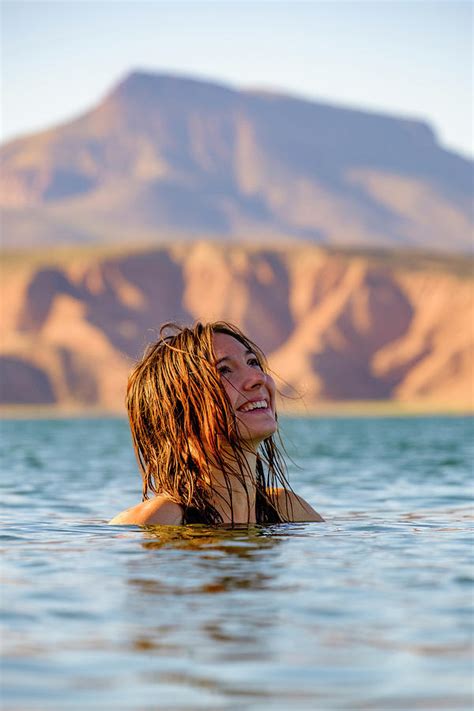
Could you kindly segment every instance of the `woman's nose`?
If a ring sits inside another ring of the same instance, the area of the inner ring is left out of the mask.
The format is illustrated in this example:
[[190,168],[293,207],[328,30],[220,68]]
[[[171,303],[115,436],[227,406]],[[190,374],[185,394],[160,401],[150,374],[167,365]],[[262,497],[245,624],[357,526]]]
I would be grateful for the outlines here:
[[244,388],[249,390],[254,388],[259,387],[265,383],[265,374],[258,368],[248,366],[245,374],[244,383]]

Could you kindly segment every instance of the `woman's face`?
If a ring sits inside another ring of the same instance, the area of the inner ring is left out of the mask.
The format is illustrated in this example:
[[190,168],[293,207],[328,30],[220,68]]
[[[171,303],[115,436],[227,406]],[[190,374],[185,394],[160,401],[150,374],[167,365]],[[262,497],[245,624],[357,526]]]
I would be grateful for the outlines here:
[[255,354],[249,350],[239,341],[228,334],[220,333],[214,333],[213,342],[217,369],[221,376],[225,391],[237,418],[240,436],[256,449],[261,441],[273,434],[278,429],[275,414],[275,384],[271,376],[263,372]]

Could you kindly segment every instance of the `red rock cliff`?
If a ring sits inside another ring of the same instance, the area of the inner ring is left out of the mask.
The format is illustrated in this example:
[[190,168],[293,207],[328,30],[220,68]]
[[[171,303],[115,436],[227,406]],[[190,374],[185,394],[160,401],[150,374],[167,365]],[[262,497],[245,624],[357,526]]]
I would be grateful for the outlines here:
[[472,405],[474,332],[473,323],[473,284],[467,261],[408,257],[330,252],[303,244],[274,248],[224,247],[208,241],[125,254],[65,256],[49,263],[45,257],[38,263],[25,257],[6,262],[3,271],[3,316],[0,346],[3,371],[2,404],[51,404],[121,410],[127,376],[132,363],[165,320],[224,319],[238,323],[269,355],[272,366],[281,378],[280,388],[291,395],[295,387],[309,406],[321,400],[390,399]]

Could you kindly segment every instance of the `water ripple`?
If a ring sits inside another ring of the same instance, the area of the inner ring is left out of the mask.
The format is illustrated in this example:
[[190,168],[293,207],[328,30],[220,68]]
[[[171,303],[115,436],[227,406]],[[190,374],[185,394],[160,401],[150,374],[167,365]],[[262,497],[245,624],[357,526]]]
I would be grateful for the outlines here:
[[8,709],[123,709],[140,711],[161,708],[198,709],[339,709],[387,711],[420,709],[464,711],[471,707],[472,601],[474,578],[472,571],[472,497],[473,421],[466,418],[363,419],[299,419],[283,421],[293,487],[323,513],[328,522],[225,528],[199,526],[146,528],[106,526],[107,518],[139,499],[140,483],[126,425],[122,420],[3,422],[2,536],[2,618],[4,698]]

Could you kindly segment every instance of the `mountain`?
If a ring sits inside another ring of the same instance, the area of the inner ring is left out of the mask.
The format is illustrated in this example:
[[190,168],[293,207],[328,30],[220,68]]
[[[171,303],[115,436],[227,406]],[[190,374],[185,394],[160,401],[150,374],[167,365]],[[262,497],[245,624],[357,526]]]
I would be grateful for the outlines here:
[[324,245],[410,247],[464,252],[471,250],[473,162],[440,147],[431,128],[424,122],[332,106],[277,93],[238,90],[209,82],[135,71],[119,83],[99,104],[76,119],[46,131],[10,142],[0,148],[3,239],[5,246],[21,248],[62,243],[79,244],[154,244],[204,236],[229,241],[274,241],[280,238],[297,238]]
[[127,373],[148,342],[156,340],[160,323],[173,319],[190,324],[195,319],[224,319],[236,322],[268,353],[281,390],[293,405],[343,400],[387,400],[473,407],[473,358],[474,352],[472,259],[418,256],[381,252],[329,250],[302,242],[266,248],[201,241],[133,252],[105,249],[75,250],[46,255],[12,256],[3,264],[3,317],[0,334],[0,365],[3,371],[2,404],[47,404],[64,408],[95,407],[118,412],[123,406]]

